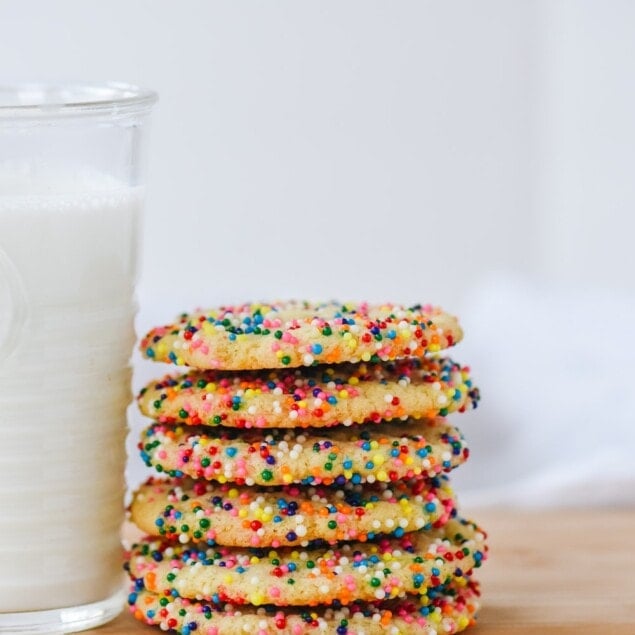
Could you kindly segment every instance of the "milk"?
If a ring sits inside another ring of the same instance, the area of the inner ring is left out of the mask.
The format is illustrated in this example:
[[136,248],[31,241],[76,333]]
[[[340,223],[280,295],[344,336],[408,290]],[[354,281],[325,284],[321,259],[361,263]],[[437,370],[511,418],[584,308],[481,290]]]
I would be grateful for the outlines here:
[[129,359],[134,342],[136,249],[142,192],[102,176],[68,171],[54,174],[0,168],[0,341],[10,334],[4,360],[0,352],[0,597],[0,612],[28,611],[81,605],[106,599],[121,588],[122,577],[119,528],[123,520],[126,409],[131,397]]

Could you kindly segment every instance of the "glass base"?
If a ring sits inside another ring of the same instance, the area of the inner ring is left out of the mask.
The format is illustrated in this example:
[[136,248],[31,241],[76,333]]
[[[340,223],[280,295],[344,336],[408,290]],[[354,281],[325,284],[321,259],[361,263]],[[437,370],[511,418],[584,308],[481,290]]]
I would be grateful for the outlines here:
[[59,635],[81,631],[99,626],[117,617],[123,610],[126,594],[123,589],[106,600],[80,606],[49,610],[13,613],[0,613],[0,634],[9,635]]

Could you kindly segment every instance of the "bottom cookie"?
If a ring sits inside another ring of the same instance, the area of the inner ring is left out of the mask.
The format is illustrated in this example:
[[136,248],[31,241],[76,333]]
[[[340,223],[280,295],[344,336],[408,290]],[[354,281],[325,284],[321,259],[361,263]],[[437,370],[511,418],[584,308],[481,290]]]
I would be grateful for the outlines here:
[[395,601],[379,603],[355,602],[345,607],[320,609],[309,608],[281,609],[275,606],[262,607],[242,606],[238,608],[228,604],[221,606],[174,597],[168,591],[166,595],[152,593],[144,589],[142,579],[135,582],[128,599],[131,611],[135,618],[147,624],[159,626],[164,631],[171,630],[184,635],[246,635],[302,635],[306,633],[331,633],[340,635],[445,635],[457,633],[475,624],[475,614],[479,607],[479,584],[472,579],[463,579],[454,585],[429,589],[428,594],[416,601]]

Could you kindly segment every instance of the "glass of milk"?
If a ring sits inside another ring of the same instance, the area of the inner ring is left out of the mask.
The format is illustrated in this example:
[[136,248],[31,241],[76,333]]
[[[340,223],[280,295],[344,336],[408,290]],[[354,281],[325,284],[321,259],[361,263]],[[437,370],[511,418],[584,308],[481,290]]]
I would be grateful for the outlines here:
[[81,631],[113,619],[123,606],[120,530],[123,518],[126,410],[131,398],[129,359],[134,344],[135,288],[140,217],[144,198],[144,168],[150,111],[157,98],[154,93],[123,84],[93,84],[0,86],[0,633],[55,633]]

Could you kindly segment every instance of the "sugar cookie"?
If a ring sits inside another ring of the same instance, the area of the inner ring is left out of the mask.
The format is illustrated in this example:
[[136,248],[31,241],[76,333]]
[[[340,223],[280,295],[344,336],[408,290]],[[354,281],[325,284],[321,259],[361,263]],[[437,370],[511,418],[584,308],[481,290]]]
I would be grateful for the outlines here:
[[435,307],[418,305],[409,307],[392,304],[385,305],[296,302],[265,303],[223,307],[182,315],[176,323],[151,330],[141,341],[141,350],[145,356],[153,360],[205,369],[238,370],[308,366],[319,363],[329,363],[390,360],[402,357],[421,357],[430,352],[434,353],[453,345],[462,338],[462,331],[456,318]]
[[454,510],[453,493],[445,476],[435,478],[360,485],[347,483],[342,487],[305,487],[297,485],[280,487],[232,486],[205,481],[149,479],[135,494],[131,506],[131,519],[143,531],[154,536],[159,535],[182,542],[201,541],[230,546],[271,547],[306,545],[310,541],[321,540],[330,543],[346,540],[367,541],[381,535],[400,537],[406,532],[442,526],[448,521]]
[[193,425],[219,425],[242,428],[299,427],[319,427],[412,417],[417,418],[443,416],[477,406],[479,391],[473,384],[468,369],[447,358],[410,358],[384,363],[372,363],[325,365],[304,369],[286,369],[236,372],[211,370],[195,371],[179,376],[168,375],[161,380],[151,382],[139,394],[138,403],[142,413],[162,423],[182,422]]
[[270,605],[260,607],[224,605],[217,605],[173,596],[170,592],[154,594],[144,589],[142,579],[135,582],[128,598],[129,609],[135,618],[147,624],[160,626],[163,631],[172,630],[183,635],[243,635],[249,633],[256,635],[303,635],[307,634],[360,635],[445,635],[457,633],[475,624],[474,616],[478,609],[480,592],[477,582],[471,579],[459,584],[429,590],[428,595],[415,599],[373,603],[355,602],[342,608],[306,607],[282,608]]
[[295,429],[242,430],[220,427],[211,428],[155,424],[144,430],[138,447],[145,464],[172,477],[188,477],[250,485],[280,485],[299,483],[306,485],[356,483],[381,481],[385,482],[427,476],[433,476],[456,467],[467,459],[469,451],[460,432],[443,418],[384,423],[380,425],[363,424],[346,427]]
[[143,578],[145,589],[155,593],[172,588],[182,597],[221,603],[286,606],[291,605],[312,606],[337,602],[345,605],[355,601],[372,601],[402,598],[408,594],[423,595],[431,587],[448,584],[459,578],[471,575],[473,569],[480,567],[485,555],[484,533],[474,524],[462,519],[451,519],[441,529],[405,534],[402,538],[385,539],[372,543],[341,543],[336,546],[309,549],[283,548],[278,550],[223,547],[198,544],[182,545],[151,538],[134,545],[129,556],[128,569],[133,578]]

